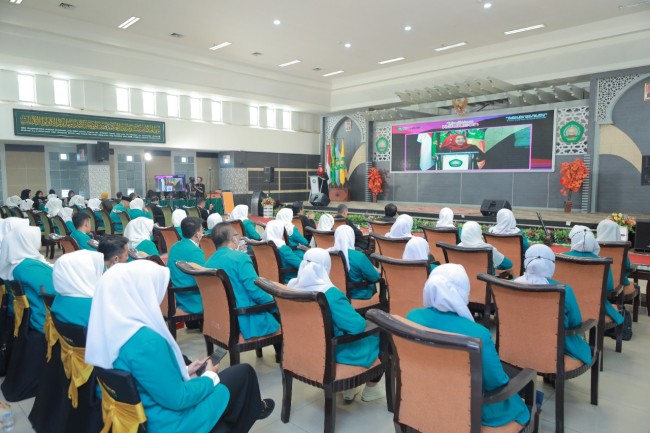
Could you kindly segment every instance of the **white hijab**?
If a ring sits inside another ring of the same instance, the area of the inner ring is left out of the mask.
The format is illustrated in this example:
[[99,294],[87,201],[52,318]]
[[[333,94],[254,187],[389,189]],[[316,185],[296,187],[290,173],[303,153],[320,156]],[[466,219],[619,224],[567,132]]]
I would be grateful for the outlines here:
[[99,211],[100,209],[101,203],[100,199],[96,198],[89,199],[87,204],[90,209],[94,211]]
[[276,216],[276,220],[281,221],[284,225],[284,227],[289,237],[293,234],[295,226],[292,221],[293,217],[293,210],[290,208],[283,208],[278,212]]
[[243,204],[242,204],[235,206],[230,215],[231,215],[231,219],[243,221],[248,219],[248,206]]
[[86,201],[84,197],[80,195],[74,195],[70,200],[68,204],[70,206],[74,206],[85,207],[86,205]]
[[439,214],[439,218],[436,224],[436,227],[443,228],[455,228],[453,221],[454,217],[454,213],[450,208],[446,207],[440,210]]
[[406,214],[401,214],[396,220],[391,227],[390,231],[386,235],[386,237],[391,238],[408,238],[412,237],[413,219],[412,217]]
[[0,247],[0,277],[4,280],[13,280],[13,271],[24,259],[32,259],[37,260],[52,266],[39,251],[41,244],[41,233],[39,228],[31,226],[23,226],[14,229],[5,236]]
[[320,216],[317,227],[317,230],[327,231],[331,231],[333,229],[334,223],[334,218],[329,214],[324,214]]
[[343,252],[346,261],[346,265],[348,270],[350,269],[349,254],[350,249],[355,250],[355,238],[353,229],[347,225],[341,225],[335,230],[334,234],[334,238],[335,242],[333,247],[329,248],[329,251],[339,251]]
[[34,201],[30,199],[25,199],[20,202],[19,208],[23,211],[27,211],[32,209],[33,207]]
[[72,221],[72,217],[74,212],[72,208],[68,207],[66,208],[61,208],[58,213],[58,214],[62,219],[65,223],[66,222]]
[[182,220],[187,217],[187,213],[182,209],[176,209],[172,214],[172,222],[174,227],[180,227]]
[[329,274],[331,267],[331,259],[329,254],[326,250],[318,248],[312,248],[306,252],[304,256],[298,271],[297,277],[290,280],[287,285],[288,287],[299,290],[308,291],[325,292],[334,286],[330,279]]
[[277,220],[272,220],[267,223],[263,236],[263,241],[273,241],[278,248],[282,246],[286,245],[283,235],[284,234],[285,226],[283,222],[276,219]]
[[208,230],[212,230],[215,226],[223,221],[221,215],[217,213],[213,213],[208,216],[207,221],[207,226]]
[[533,284],[549,284],[549,279],[553,276],[555,269],[555,255],[552,250],[548,246],[541,244],[534,244],[526,252],[524,261],[525,271],[524,275],[514,280],[515,282]]
[[458,264],[442,264],[434,269],[429,276],[425,284],[423,292],[423,298],[424,306],[428,308],[434,308],[439,311],[444,312],[452,312],[473,322],[474,319],[467,306],[469,300],[470,286],[470,282],[464,267]]
[[57,293],[63,296],[81,298],[93,298],[96,286],[104,270],[104,261],[103,254],[96,252],[83,249],[62,255],[55,263],[53,270],[53,281],[54,287]]
[[56,217],[59,213],[63,207],[62,202],[61,200],[55,197],[53,197],[48,200],[45,206],[45,208],[47,211],[49,217],[52,218]]
[[571,251],[592,253],[598,255],[600,251],[600,247],[590,229],[585,226],[579,225],[575,225],[569,233],[569,237],[571,241]]
[[597,227],[597,236],[596,240],[605,242],[614,241],[620,241],[620,229],[618,224],[611,220],[605,219],[600,222]]
[[484,242],[481,228],[477,222],[469,221],[463,225],[461,233],[461,241],[458,246],[473,248],[477,248],[488,247],[492,248],[493,256],[493,264],[496,269],[504,260],[505,256],[498,251],[498,250],[488,243]]
[[8,217],[8,218],[0,220],[0,245],[5,237],[13,230],[19,227],[25,227],[29,226],[29,220],[21,218],[15,217]]
[[6,199],[5,200],[5,205],[9,207],[18,207],[20,204],[22,200],[19,196],[15,195],[13,196],[11,196]]
[[[184,381],[188,381],[189,377],[180,348],[169,332],[161,313],[160,306],[166,291],[170,277],[169,269],[147,260],[137,260],[130,263],[119,263],[112,266],[100,279],[97,285],[89,319],[85,359],[88,364],[107,369],[113,368],[113,364],[118,357],[121,347],[143,327],[149,328],[164,338],[174,353],[179,369]],[[143,362],[155,362],[155,360],[143,360]]]
[[402,259],[405,260],[428,260],[429,258],[430,250],[428,242],[425,239],[418,237],[413,236],[406,244]]
[[497,234],[516,234],[521,231],[515,226],[517,225],[515,217],[512,211],[508,209],[503,208],[497,212],[496,221],[496,225],[490,228],[489,232]]
[[48,194],[46,198],[47,202],[48,201],[54,198],[58,198],[59,197],[55,194]]
[[136,198],[131,201],[129,205],[129,209],[143,210],[144,208],[144,201],[140,198]]
[[131,248],[136,249],[141,242],[145,240],[150,240],[154,224],[152,220],[146,217],[137,217],[128,223],[124,231],[124,236],[129,239],[128,246]]

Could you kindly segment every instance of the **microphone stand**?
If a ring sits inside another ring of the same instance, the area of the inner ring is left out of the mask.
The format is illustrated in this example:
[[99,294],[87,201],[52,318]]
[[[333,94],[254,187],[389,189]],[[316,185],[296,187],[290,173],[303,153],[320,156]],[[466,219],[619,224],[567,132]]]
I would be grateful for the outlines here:
[[[207,199],[208,200],[212,199],[212,174],[211,165],[209,168],[209,190],[207,194],[206,195],[206,203],[208,203]],[[212,207],[215,209],[216,212],[216,205]],[[208,204],[208,208],[209,210],[209,206]]]

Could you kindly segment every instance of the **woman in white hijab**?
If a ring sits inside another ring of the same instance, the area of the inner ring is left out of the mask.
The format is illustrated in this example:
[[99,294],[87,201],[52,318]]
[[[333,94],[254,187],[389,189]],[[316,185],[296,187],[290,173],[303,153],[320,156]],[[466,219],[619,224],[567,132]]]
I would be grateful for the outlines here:
[[180,225],[183,219],[187,217],[187,214],[185,210],[179,208],[179,209],[174,210],[172,214],[172,223],[181,238],[183,237]]
[[63,207],[62,201],[56,197],[51,197],[53,198],[48,199],[47,204],[46,202],[45,208],[50,218],[53,218],[59,215],[59,213]]
[[19,227],[29,227],[29,220],[21,218],[15,217],[9,217],[5,219],[0,219],[0,247],[3,240],[10,232]]
[[[620,234],[620,226],[612,220],[606,219],[598,223],[596,240],[599,242],[616,242],[621,241]],[[634,286],[630,286],[629,275],[628,270],[632,269],[628,254],[624,265],[626,270],[625,278],[624,276],[625,295],[634,290]]]
[[[206,433],[212,430],[219,421],[225,423],[228,431],[248,431],[261,412],[259,388],[254,371],[246,364],[232,366],[217,375],[219,368],[213,365],[208,358],[194,362],[186,367],[180,348],[170,333],[164,321],[159,306],[165,294],[170,277],[169,270],[150,261],[140,260],[129,263],[113,265],[102,277],[97,286],[91,309],[86,349],[86,363],[103,368],[114,368],[128,371],[134,377],[145,411],[149,430],[163,433],[182,432]],[[196,371],[206,361],[206,370],[200,377],[196,377]]]
[[101,206],[101,200],[97,198],[91,198],[93,199],[89,199],[87,205],[91,210],[95,211],[99,211]]
[[255,240],[261,240],[262,238],[260,234],[256,231],[255,223],[248,218],[248,206],[242,204],[235,207],[231,213],[231,219],[236,220],[240,220],[244,228],[244,233],[245,237]]
[[[60,209],[58,214],[64,222],[68,231],[72,233],[75,229],[75,228],[72,222],[72,217],[74,213],[73,209],[70,207],[65,207],[61,209]],[[65,234],[60,234],[63,235]]]
[[215,226],[223,221],[223,220],[220,214],[215,212],[215,213],[209,215],[207,219],[207,229],[211,231],[214,227]]
[[153,219],[153,217],[149,212],[144,212],[144,208],[145,204],[141,198],[134,198],[129,204],[129,208],[127,212],[132,221],[133,220],[140,217],[144,217],[148,218]]
[[[402,259],[405,260],[410,260],[414,261],[419,260],[425,260],[427,261],[431,259],[430,254],[430,250],[428,242],[424,239],[419,237],[414,236],[406,244]],[[437,267],[438,265],[432,262],[429,266],[429,270],[431,271]]]
[[408,238],[412,237],[413,222],[413,218],[406,214],[401,214],[396,220],[391,227],[390,231],[386,235],[386,237],[391,238]]
[[75,195],[70,199],[69,204],[70,207],[75,206],[82,208],[86,207],[86,201],[84,197],[80,195]]
[[[268,222],[265,228],[264,234],[262,238],[264,242],[273,241],[277,248],[280,256],[282,267],[298,269],[302,261],[303,253],[297,250],[293,250],[285,243],[284,238],[285,226],[283,222],[276,219]],[[296,276],[296,273],[292,272],[284,276],[284,281],[280,281],[281,284]]]
[[496,221],[496,225],[489,228],[489,233],[509,235],[512,234],[517,234],[521,233],[523,238],[523,243],[524,253],[530,246],[528,240],[517,226],[516,220],[512,210],[503,208],[497,212]]
[[454,213],[449,207],[445,207],[440,210],[439,214],[439,218],[436,224],[436,228],[456,228],[453,221],[454,217]]
[[[464,335],[481,339],[482,345],[481,355],[483,367],[483,393],[488,392],[505,385],[509,382],[509,377],[504,371],[489,330],[474,321],[473,317],[467,306],[470,290],[470,281],[464,268],[457,264],[442,264],[432,271],[424,287],[423,294],[424,308],[414,309],[407,315],[407,319],[426,327],[440,331]],[[519,395],[515,395],[501,402],[482,405],[482,424],[491,427],[498,427],[514,421],[522,425],[526,424],[530,419],[530,412]]]
[[6,199],[5,200],[5,205],[9,207],[19,207],[20,204],[22,200],[19,196],[15,195],[11,196]]
[[276,216],[276,220],[281,221],[283,224],[288,237],[288,245],[294,249],[299,243],[306,246],[310,244],[305,237],[300,234],[299,230],[293,223],[293,210],[290,208],[283,208],[278,212]]
[[380,280],[380,275],[369,259],[363,252],[355,250],[355,238],[353,229],[347,225],[342,225],[337,228],[334,233],[335,244],[329,251],[341,251],[345,257],[346,263],[348,270],[348,278],[351,283],[362,283],[366,281],[367,285],[351,289],[350,294],[352,299],[370,299],[376,291],[376,282]]
[[[342,335],[355,335],[364,331],[366,327],[366,321],[360,314],[355,311],[345,293],[345,288],[335,288],[330,279],[331,261],[329,253],[325,249],[313,248],[306,252],[296,278],[289,281],[288,287],[302,291],[315,291],[324,293],[329,305],[335,338]],[[379,354],[379,340],[377,335],[373,335],[354,342],[337,346],[335,355],[337,363],[366,367],[370,366],[377,358]],[[379,387],[374,388],[380,378],[367,383],[362,395],[362,400],[369,401],[383,397],[384,393]],[[351,402],[360,390],[355,388],[344,392],[344,399]]]
[[492,248],[493,256],[493,265],[496,269],[503,270],[512,268],[512,262],[502,254],[494,247],[490,244],[484,241],[481,228],[477,222],[469,221],[463,225],[461,233],[461,241],[457,246],[472,248],[479,248],[488,247]]
[[334,225],[334,218],[329,214],[322,214],[319,219],[317,227],[317,230],[326,231],[330,231],[333,229]]
[[[524,275],[516,279],[515,282],[537,285],[558,284],[563,284],[552,279],[555,269],[555,254],[547,245],[537,244],[532,246],[527,250],[524,261],[525,271]],[[564,323],[565,329],[571,329],[579,327],[582,323],[582,318],[578,303],[571,286],[565,285],[565,302]],[[565,337],[565,352],[572,357],[581,361],[586,364],[590,364],[592,359],[591,350],[589,346],[582,336],[578,335]]]
[[104,271],[104,263],[103,254],[94,251],[84,250],[79,250],[61,256],[55,263],[53,270],[53,282],[57,295],[52,305],[51,310],[59,321],[80,326],[87,327],[93,298],[96,286]]
[[129,239],[129,249],[136,249],[149,255],[160,255],[155,245],[151,240],[152,232],[154,224],[152,219],[144,217],[139,217],[128,222],[123,235]]
[[34,202],[33,200],[29,199],[24,199],[26,200],[22,200],[19,206],[20,210],[25,211],[27,211],[32,210]]

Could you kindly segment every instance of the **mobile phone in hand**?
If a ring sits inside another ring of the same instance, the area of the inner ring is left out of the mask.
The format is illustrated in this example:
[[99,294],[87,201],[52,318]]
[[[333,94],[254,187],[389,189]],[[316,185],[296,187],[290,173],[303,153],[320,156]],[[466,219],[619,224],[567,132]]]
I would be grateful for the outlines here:
[[[213,366],[218,364],[224,358],[227,353],[227,350],[218,346],[209,358],[211,361]],[[207,367],[207,360],[197,369],[196,374],[197,376],[201,376],[205,371]]]

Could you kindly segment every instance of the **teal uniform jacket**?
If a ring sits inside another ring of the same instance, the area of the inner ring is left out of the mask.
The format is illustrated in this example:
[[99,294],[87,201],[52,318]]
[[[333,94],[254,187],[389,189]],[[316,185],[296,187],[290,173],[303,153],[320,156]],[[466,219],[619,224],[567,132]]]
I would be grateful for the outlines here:
[[180,432],[207,433],[212,430],[227,407],[230,396],[228,388],[222,384],[214,385],[212,379],[205,377],[192,378],[184,382],[172,349],[164,338],[149,328],[142,327],[121,347],[118,357],[113,364],[113,368],[127,371],[133,376],[147,417],[148,431],[159,433],[176,433]]
[[359,283],[365,280],[373,283],[364,287],[351,289],[351,299],[370,299],[376,291],[375,283],[380,279],[380,275],[366,255],[359,251],[350,249],[348,252],[349,264],[350,266],[348,275],[350,282]]
[[[258,277],[250,257],[244,252],[236,251],[226,247],[220,247],[206,262],[204,267],[223,269],[230,279],[238,308],[242,308],[274,301],[273,297],[255,285],[254,281]],[[264,336],[275,333],[280,329],[280,325],[270,311],[265,311],[244,315],[237,315],[241,333],[245,339]]]
[[262,239],[260,235],[257,231],[254,222],[248,219],[242,221],[245,233],[245,236],[250,239],[261,241]]
[[502,262],[498,267],[497,265],[497,270],[502,270],[511,269],[513,265],[511,261],[511,260],[506,257],[505,256]]
[[156,246],[151,240],[142,240],[136,247],[137,250],[145,253],[149,255],[154,255],[158,256],[160,255]]
[[62,322],[84,327],[88,327],[90,312],[92,304],[92,298],[80,297],[74,297],[58,295],[55,298],[51,308],[51,311],[58,320]]
[[[340,290],[333,286],[324,293],[329,305],[330,310],[334,336],[338,337],[342,335],[355,335],[363,332],[366,327],[366,321],[360,314],[355,311],[345,294]],[[379,354],[379,335],[370,335],[360,340],[336,346],[335,357],[337,363],[349,365],[361,366],[366,368],[370,367],[377,358]]]
[[291,247],[295,247],[300,244],[303,245],[307,246],[309,245],[309,241],[301,234],[300,233],[297,227],[294,227],[293,233],[289,236],[288,241],[288,245]]
[[131,220],[133,220],[139,217],[145,217],[150,219],[154,219],[150,213],[146,213],[143,211],[139,209],[129,209],[127,212]]
[[182,239],[184,238],[183,236],[181,227],[179,226],[180,227],[175,227],[176,230],[180,238]]
[[72,231],[70,237],[74,239],[78,244],[81,249],[84,249],[92,251],[98,251],[87,244],[90,239],[91,241],[91,237],[84,233],[80,231],[75,229],[76,230]]
[[[205,266],[205,257],[203,251],[189,239],[184,238],[180,241],[175,243],[171,248],[169,252],[167,266],[170,271],[172,286],[180,288],[196,286],[196,282],[194,278],[178,269],[176,265],[177,261],[181,260]],[[178,308],[191,314],[198,314],[203,313],[203,308],[202,299],[199,290],[194,290],[196,291],[176,293],[176,300]]]
[[[281,268],[292,268],[299,269],[300,265],[302,261],[302,256],[305,252],[293,250],[287,245],[283,245],[278,249],[280,257],[281,263]],[[286,283],[291,279],[297,277],[297,271],[290,273],[284,275],[284,281],[281,281],[281,283]]]
[[[426,327],[442,331],[464,335],[481,339],[482,345],[481,355],[482,363],[483,393],[489,392],[509,383],[509,377],[504,370],[491,337],[490,331],[481,325],[459,316],[453,312],[441,312],[433,308],[418,308],[408,313],[407,319]],[[481,424],[492,427],[497,427],[515,421],[523,425],[530,421],[530,412],[519,395],[515,395],[501,402],[490,404],[483,404]]]
[[31,311],[30,326],[35,330],[43,334],[43,329],[45,318],[45,307],[41,295],[40,287],[43,285],[47,294],[57,295],[53,285],[52,272],[52,267],[44,263],[34,259],[24,259],[13,271],[13,275],[14,279],[20,281],[27,297]]
[[119,203],[113,207],[110,213],[110,218],[113,223],[114,227],[115,230],[119,232],[123,232],[123,227],[121,221],[119,217],[118,212],[127,212],[126,208],[120,202],[120,203]]
[[[71,233],[76,230],[72,221],[66,221],[65,224],[66,227],[69,232]],[[60,235],[64,235],[66,234],[62,234]]]
[[97,227],[98,228],[103,228],[104,226],[102,215],[103,214],[99,211],[93,211],[94,214],[96,219]]
[[530,246],[530,244],[528,240],[525,235],[524,236],[522,232],[523,245],[523,249],[524,255]]
[[[605,301],[605,311],[608,316],[618,325],[622,324],[624,320],[623,316],[617,310],[609,301]],[[589,252],[582,252],[570,251],[562,254],[569,256],[587,258],[599,258],[599,256]],[[614,283],[612,273],[610,267],[609,273],[607,279],[607,283],[606,292],[609,294],[614,291]]]

